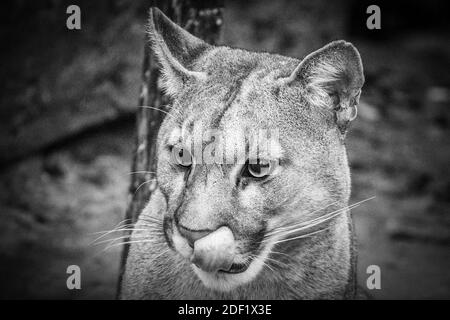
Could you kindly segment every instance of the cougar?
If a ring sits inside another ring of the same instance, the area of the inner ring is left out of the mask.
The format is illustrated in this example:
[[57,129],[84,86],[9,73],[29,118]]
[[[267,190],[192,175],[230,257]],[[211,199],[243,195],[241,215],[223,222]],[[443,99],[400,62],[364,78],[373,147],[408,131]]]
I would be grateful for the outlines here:
[[[160,127],[157,138],[156,187],[135,225],[129,242],[130,246],[121,282],[120,299],[351,299],[355,297],[355,260],[352,224],[348,205],[351,189],[350,173],[345,146],[345,136],[350,122],[354,120],[364,80],[362,63],[359,53],[352,44],[341,40],[332,42],[300,60],[279,55],[207,44],[174,23],[158,9],[151,8],[148,35],[154,53],[160,65],[162,87],[170,98],[168,113]],[[263,142],[254,147],[251,143],[260,132],[265,132]],[[214,143],[213,154],[205,150]],[[236,154],[236,145],[245,151]],[[228,161],[217,161],[218,154]],[[205,161],[210,153],[214,161]]]

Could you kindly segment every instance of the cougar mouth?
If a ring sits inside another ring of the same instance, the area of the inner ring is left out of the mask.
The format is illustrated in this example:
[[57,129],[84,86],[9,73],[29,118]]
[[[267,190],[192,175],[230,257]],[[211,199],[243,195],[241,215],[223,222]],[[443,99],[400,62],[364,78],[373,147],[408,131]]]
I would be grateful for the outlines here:
[[242,263],[233,263],[229,269],[227,270],[219,270],[219,272],[224,273],[232,274],[236,274],[245,272],[248,268],[248,264]]
[[215,290],[226,292],[252,281],[264,267],[264,261],[267,254],[265,247],[261,245],[261,239],[265,233],[263,229],[250,239],[246,239],[246,244],[238,243],[227,228],[220,228],[215,231],[206,234],[205,230],[195,230],[177,225],[173,219],[167,219],[164,230],[166,238],[171,248],[186,259],[192,267],[195,273],[206,287]]

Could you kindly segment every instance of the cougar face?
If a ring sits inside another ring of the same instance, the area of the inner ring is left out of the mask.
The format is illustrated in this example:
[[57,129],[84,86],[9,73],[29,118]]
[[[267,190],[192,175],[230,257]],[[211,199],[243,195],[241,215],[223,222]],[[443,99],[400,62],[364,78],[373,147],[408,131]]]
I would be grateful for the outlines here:
[[224,47],[213,47],[194,37],[173,23],[158,10],[152,9],[150,15],[150,37],[154,51],[161,65],[163,87],[171,98],[171,108],[159,131],[157,143],[157,185],[164,199],[162,211],[164,238],[168,246],[187,262],[206,288],[221,291],[231,291],[258,278],[264,268],[281,256],[293,256],[299,249],[301,239],[319,232],[327,232],[321,223],[335,217],[337,210],[346,206],[350,193],[350,181],[345,147],[343,142],[348,123],[354,119],[361,87],[364,81],[359,54],[352,45],[343,41],[334,42],[301,60],[264,53],[255,53]]
[[[275,121],[266,115],[258,120],[253,113],[242,114],[241,105],[253,103],[251,97],[236,93],[233,101],[225,101],[221,95],[211,98],[211,91],[197,93],[193,98],[183,97],[174,101],[173,117],[168,117],[161,130],[157,177],[159,186],[166,199],[168,208],[164,217],[164,228],[166,240],[171,247],[191,262],[194,270],[207,287],[228,291],[238,285],[252,280],[264,264],[264,260],[270,248],[266,238],[270,223],[279,210],[287,191],[280,187],[288,178],[290,167],[284,168],[290,161],[281,147]],[[199,113],[191,113],[191,109],[204,110]],[[244,89],[247,84],[241,83],[240,90]],[[260,143],[254,142],[261,135]]]

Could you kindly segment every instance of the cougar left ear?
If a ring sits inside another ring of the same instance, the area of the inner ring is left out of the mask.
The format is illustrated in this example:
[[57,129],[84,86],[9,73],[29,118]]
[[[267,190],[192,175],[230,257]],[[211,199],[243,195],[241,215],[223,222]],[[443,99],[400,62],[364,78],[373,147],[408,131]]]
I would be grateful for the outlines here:
[[280,80],[285,84],[291,85],[300,83],[305,89],[305,95],[307,99],[311,104],[329,108],[335,112],[337,125],[341,132],[345,133],[349,123],[356,118],[361,89],[364,83],[364,79],[362,62],[358,51],[352,44],[341,40],[333,42],[310,54],[297,66],[290,76]]

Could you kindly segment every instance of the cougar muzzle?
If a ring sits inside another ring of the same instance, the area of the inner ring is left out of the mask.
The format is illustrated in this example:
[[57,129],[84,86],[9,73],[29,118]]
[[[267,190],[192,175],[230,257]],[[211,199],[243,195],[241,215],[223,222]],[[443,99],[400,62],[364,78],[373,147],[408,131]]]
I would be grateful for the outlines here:
[[180,226],[179,230],[182,236],[186,238],[189,244],[193,249],[190,261],[199,268],[206,272],[228,271],[232,268],[236,250],[235,245],[235,240],[232,231],[227,227],[223,226],[214,231],[197,231],[189,230]]

